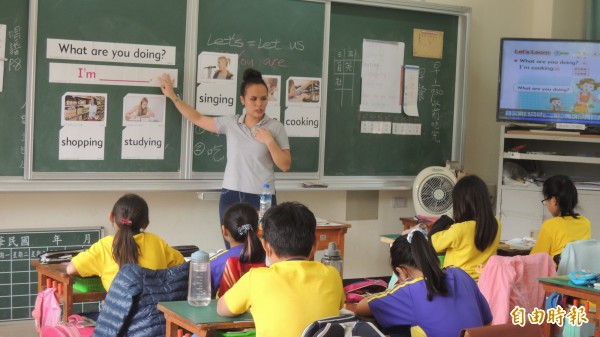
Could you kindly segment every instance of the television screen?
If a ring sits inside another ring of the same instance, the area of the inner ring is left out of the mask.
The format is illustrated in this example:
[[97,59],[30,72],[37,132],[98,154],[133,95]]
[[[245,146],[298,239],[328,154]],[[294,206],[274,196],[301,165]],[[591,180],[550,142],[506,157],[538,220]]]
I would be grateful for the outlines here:
[[541,123],[546,124],[561,123],[600,124],[600,41],[503,38],[501,44],[497,121],[511,123]]

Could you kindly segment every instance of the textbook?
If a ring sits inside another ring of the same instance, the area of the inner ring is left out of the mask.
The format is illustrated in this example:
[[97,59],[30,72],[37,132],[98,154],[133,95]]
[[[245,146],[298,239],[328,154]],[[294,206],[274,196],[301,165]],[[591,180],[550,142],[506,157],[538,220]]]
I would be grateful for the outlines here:
[[40,262],[46,264],[68,262],[75,256],[79,253],[87,250],[82,248],[83,249],[77,249],[57,251],[50,251],[43,253],[38,256]]

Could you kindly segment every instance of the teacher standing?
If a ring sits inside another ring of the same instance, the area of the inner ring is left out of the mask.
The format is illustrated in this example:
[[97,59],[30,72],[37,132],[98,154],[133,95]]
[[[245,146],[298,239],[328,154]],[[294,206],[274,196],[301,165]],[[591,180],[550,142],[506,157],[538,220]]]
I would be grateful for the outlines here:
[[[243,81],[240,87],[240,100],[246,111],[241,116],[234,115],[215,117],[205,116],[181,100],[173,88],[173,81],[168,74],[163,74],[160,78],[162,91],[165,96],[171,99],[180,113],[189,121],[207,131],[219,134],[225,134],[227,141],[227,159],[219,205],[219,216],[222,225],[224,211],[232,204],[240,202],[247,202],[258,210],[263,183],[268,183],[274,192],[274,165],[284,172],[289,170],[291,165],[291,155],[289,141],[283,125],[279,121],[269,118],[265,113],[268,100],[268,90],[260,72],[253,69],[246,69],[243,75]],[[277,203],[273,194],[273,204]]]

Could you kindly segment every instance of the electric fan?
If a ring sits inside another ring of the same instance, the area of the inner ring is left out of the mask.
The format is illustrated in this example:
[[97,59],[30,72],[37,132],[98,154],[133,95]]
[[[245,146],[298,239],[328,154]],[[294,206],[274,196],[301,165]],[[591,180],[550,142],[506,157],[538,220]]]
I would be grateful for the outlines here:
[[413,202],[415,207],[415,211],[418,216],[425,216],[431,218],[437,218],[442,215],[450,213],[453,207],[452,200],[452,192],[457,180],[453,173],[448,168],[437,166],[432,166],[424,169],[418,174],[414,181],[413,188]]

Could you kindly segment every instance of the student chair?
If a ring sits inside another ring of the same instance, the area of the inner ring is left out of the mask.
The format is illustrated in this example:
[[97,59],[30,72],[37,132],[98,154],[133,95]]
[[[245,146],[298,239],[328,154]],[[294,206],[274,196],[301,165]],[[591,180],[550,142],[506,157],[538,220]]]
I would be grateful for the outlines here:
[[486,326],[462,330],[461,337],[487,337],[491,336],[498,337],[513,337],[517,336],[522,337],[543,337],[542,329],[540,325],[528,324],[522,327],[519,325],[515,325],[511,323],[503,324]]
[[548,253],[538,253],[531,255],[521,255],[509,257],[505,256],[492,256],[485,265],[479,279],[478,285],[481,292],[487,300],[493,315],[492,325],[510,323],[511,321],[510,311],[517,306],[524,308],[526,312],[530,313],[536,308],[544,308],[545,293],[543,287],[537,279],[539,278],[556,276],[555,264]]
[[600,259],[598,258],[600,255],[600,241],[592,239],[588,240],[581,240],[567,243],[561,254],[561,259],[558,268],[557,275],[567,275],[571,272],[586,269],[595,273],[600,273]]
[[261,267],[265,267],[266,265],[264,262],[251,264],[252,263],[241,263],[238,257],[229,257],[226,263],[221,280],[217,293],[217,297],[222,297],[225,292],[231,288],[242,276],[252,268]]

